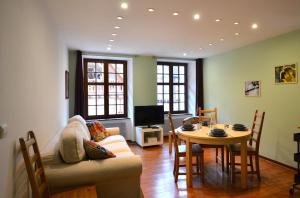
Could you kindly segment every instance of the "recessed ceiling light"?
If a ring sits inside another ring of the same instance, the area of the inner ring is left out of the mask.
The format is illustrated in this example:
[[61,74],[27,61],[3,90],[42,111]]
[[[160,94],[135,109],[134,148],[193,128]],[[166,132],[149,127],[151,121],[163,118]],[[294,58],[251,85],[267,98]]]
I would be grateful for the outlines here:
[[124,19],[124,17],[120,16],[118,16],[117,19],[120,20]]
[[241,35],[237,32],[234,34],[237,36]]
[[112,36],[116,36],[117,34],[116,33],[112,33]]
[[221,21],[221,19],[217,19],[214,21],[219,22]]
[[251,27],[253,28],[251,29],[257,29],[258,27],[259,26],[255,23],[253,23]]
[[116,26],[113,28],[118,29],[120,28],[120,26]]
[[178,16],[180,14],[178,12],[174,12],[173,15],[174,16]]
[[198,14],[194,14],[193,18],[195,19],[193,20],[199,20],[200,19],[200,15]]
[[209,46],[212,46],[214,44],[210,43],[209,42]]
[[107,47],[108,52],[110,49],[111,51],[111,47]]
[[183,56],[187,56],[187,53],[183,53]]
[[234,22],[234,25],[238,25],[240,23],[238,22]]
[[224,38],[220,38],[220,41],[224,41]]
[[153,12],[156,11],[152,8],[148,8],[148,12]]
[[114,40],[112,39],[108,40],[111,42],[114,42]]
[[200,50],[204,49],[200,47],[199,50]]
[[126,2],[122,2],[124,3],[121,3],[121,8],[123,9],[127,9],[128,8],[128,4]]

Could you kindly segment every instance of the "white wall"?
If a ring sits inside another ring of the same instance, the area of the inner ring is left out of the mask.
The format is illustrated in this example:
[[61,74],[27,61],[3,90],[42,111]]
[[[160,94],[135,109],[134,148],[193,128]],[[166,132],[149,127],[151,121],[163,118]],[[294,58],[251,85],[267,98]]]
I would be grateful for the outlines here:
[[1,26],[0,37],[0,123],[8,124],[8,133],[5,138],[0,139],[0,157],[1,161],[0,166],[0,196],[5,198],[26,196],[23,190],[18,189],[22,182],[16,180],[19,178],[18,166],[23,160],[16,145],[18,145],[18,138],[25,135],[28,130],[34,130],[36,134],[41,151],[44,152],[46,148],[51,148],[50,140],[58,136],[68,117],[68,102],[64,97],[64,71],[67,70],[67,50],[59,38],[41,3],[43,1],[35,0],[1,0],[0,5],[0,24]]

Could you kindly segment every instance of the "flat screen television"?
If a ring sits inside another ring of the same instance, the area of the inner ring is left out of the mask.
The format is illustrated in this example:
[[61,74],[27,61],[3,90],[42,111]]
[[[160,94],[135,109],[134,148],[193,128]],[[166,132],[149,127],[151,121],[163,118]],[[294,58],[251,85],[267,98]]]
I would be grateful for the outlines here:
[[146,127],[151,128],[153,127],[152,125],[160,124],[164,124],[164,109],[162,105],[153,105],[149,106],[135,106],[134,109],[134,122],[135,126],[148,126]]

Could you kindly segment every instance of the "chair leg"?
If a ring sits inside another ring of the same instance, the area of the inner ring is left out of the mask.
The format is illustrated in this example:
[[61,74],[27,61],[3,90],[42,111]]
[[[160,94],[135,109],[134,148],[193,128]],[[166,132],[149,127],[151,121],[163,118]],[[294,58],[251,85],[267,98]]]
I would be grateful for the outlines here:
[[169,133],[168,141],[169,143],[169,152],[171,155],[172,151],[173,143],[173,139],[172,134]]
[[260,173],[259,162],[259,155],[257,155],[259,154],[255,155],[256,166],[256,170],[257,176],[259,181],[261,181]]
[[226,170],[228,175],[229,173],[229,163],[230,165],[229,158],[230,160],[229,151],[227,147],[226,146]]
[[201,175],[200,176],[203,184],[204,182],[204,152],[201,152],[200,155],[200,164],[201,174],[200,172]]
[[218,163],[218,148],[216,148],[216,163]]
[[224,173],[224,145],[221,149],[221,158],[222,170]]
[[200,172],[200,156],[196,156],[196,169],[198,175]]
[[231,173],[231,180],[233,184],[235,181],[235,156],[233,152],[231,152],[230,155],[230,159]]
[[253,156],[251,155],[249,155],[250,164],[251,172],[253,173],[254,172],[253,163]]
[[175,183],[179,182],[178,181],[179,166],[179,161],[180,161],[178,156],[174,157],[176,158],[175,169]]

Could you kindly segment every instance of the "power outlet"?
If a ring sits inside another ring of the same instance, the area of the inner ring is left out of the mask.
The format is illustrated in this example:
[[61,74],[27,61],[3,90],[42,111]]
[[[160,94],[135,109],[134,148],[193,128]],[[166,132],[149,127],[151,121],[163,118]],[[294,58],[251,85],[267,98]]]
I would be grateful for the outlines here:
[[7,132],[7,125],[5,124],[1,124],[0,127],[0,139],[4,138],[5,136],[6,138]]

